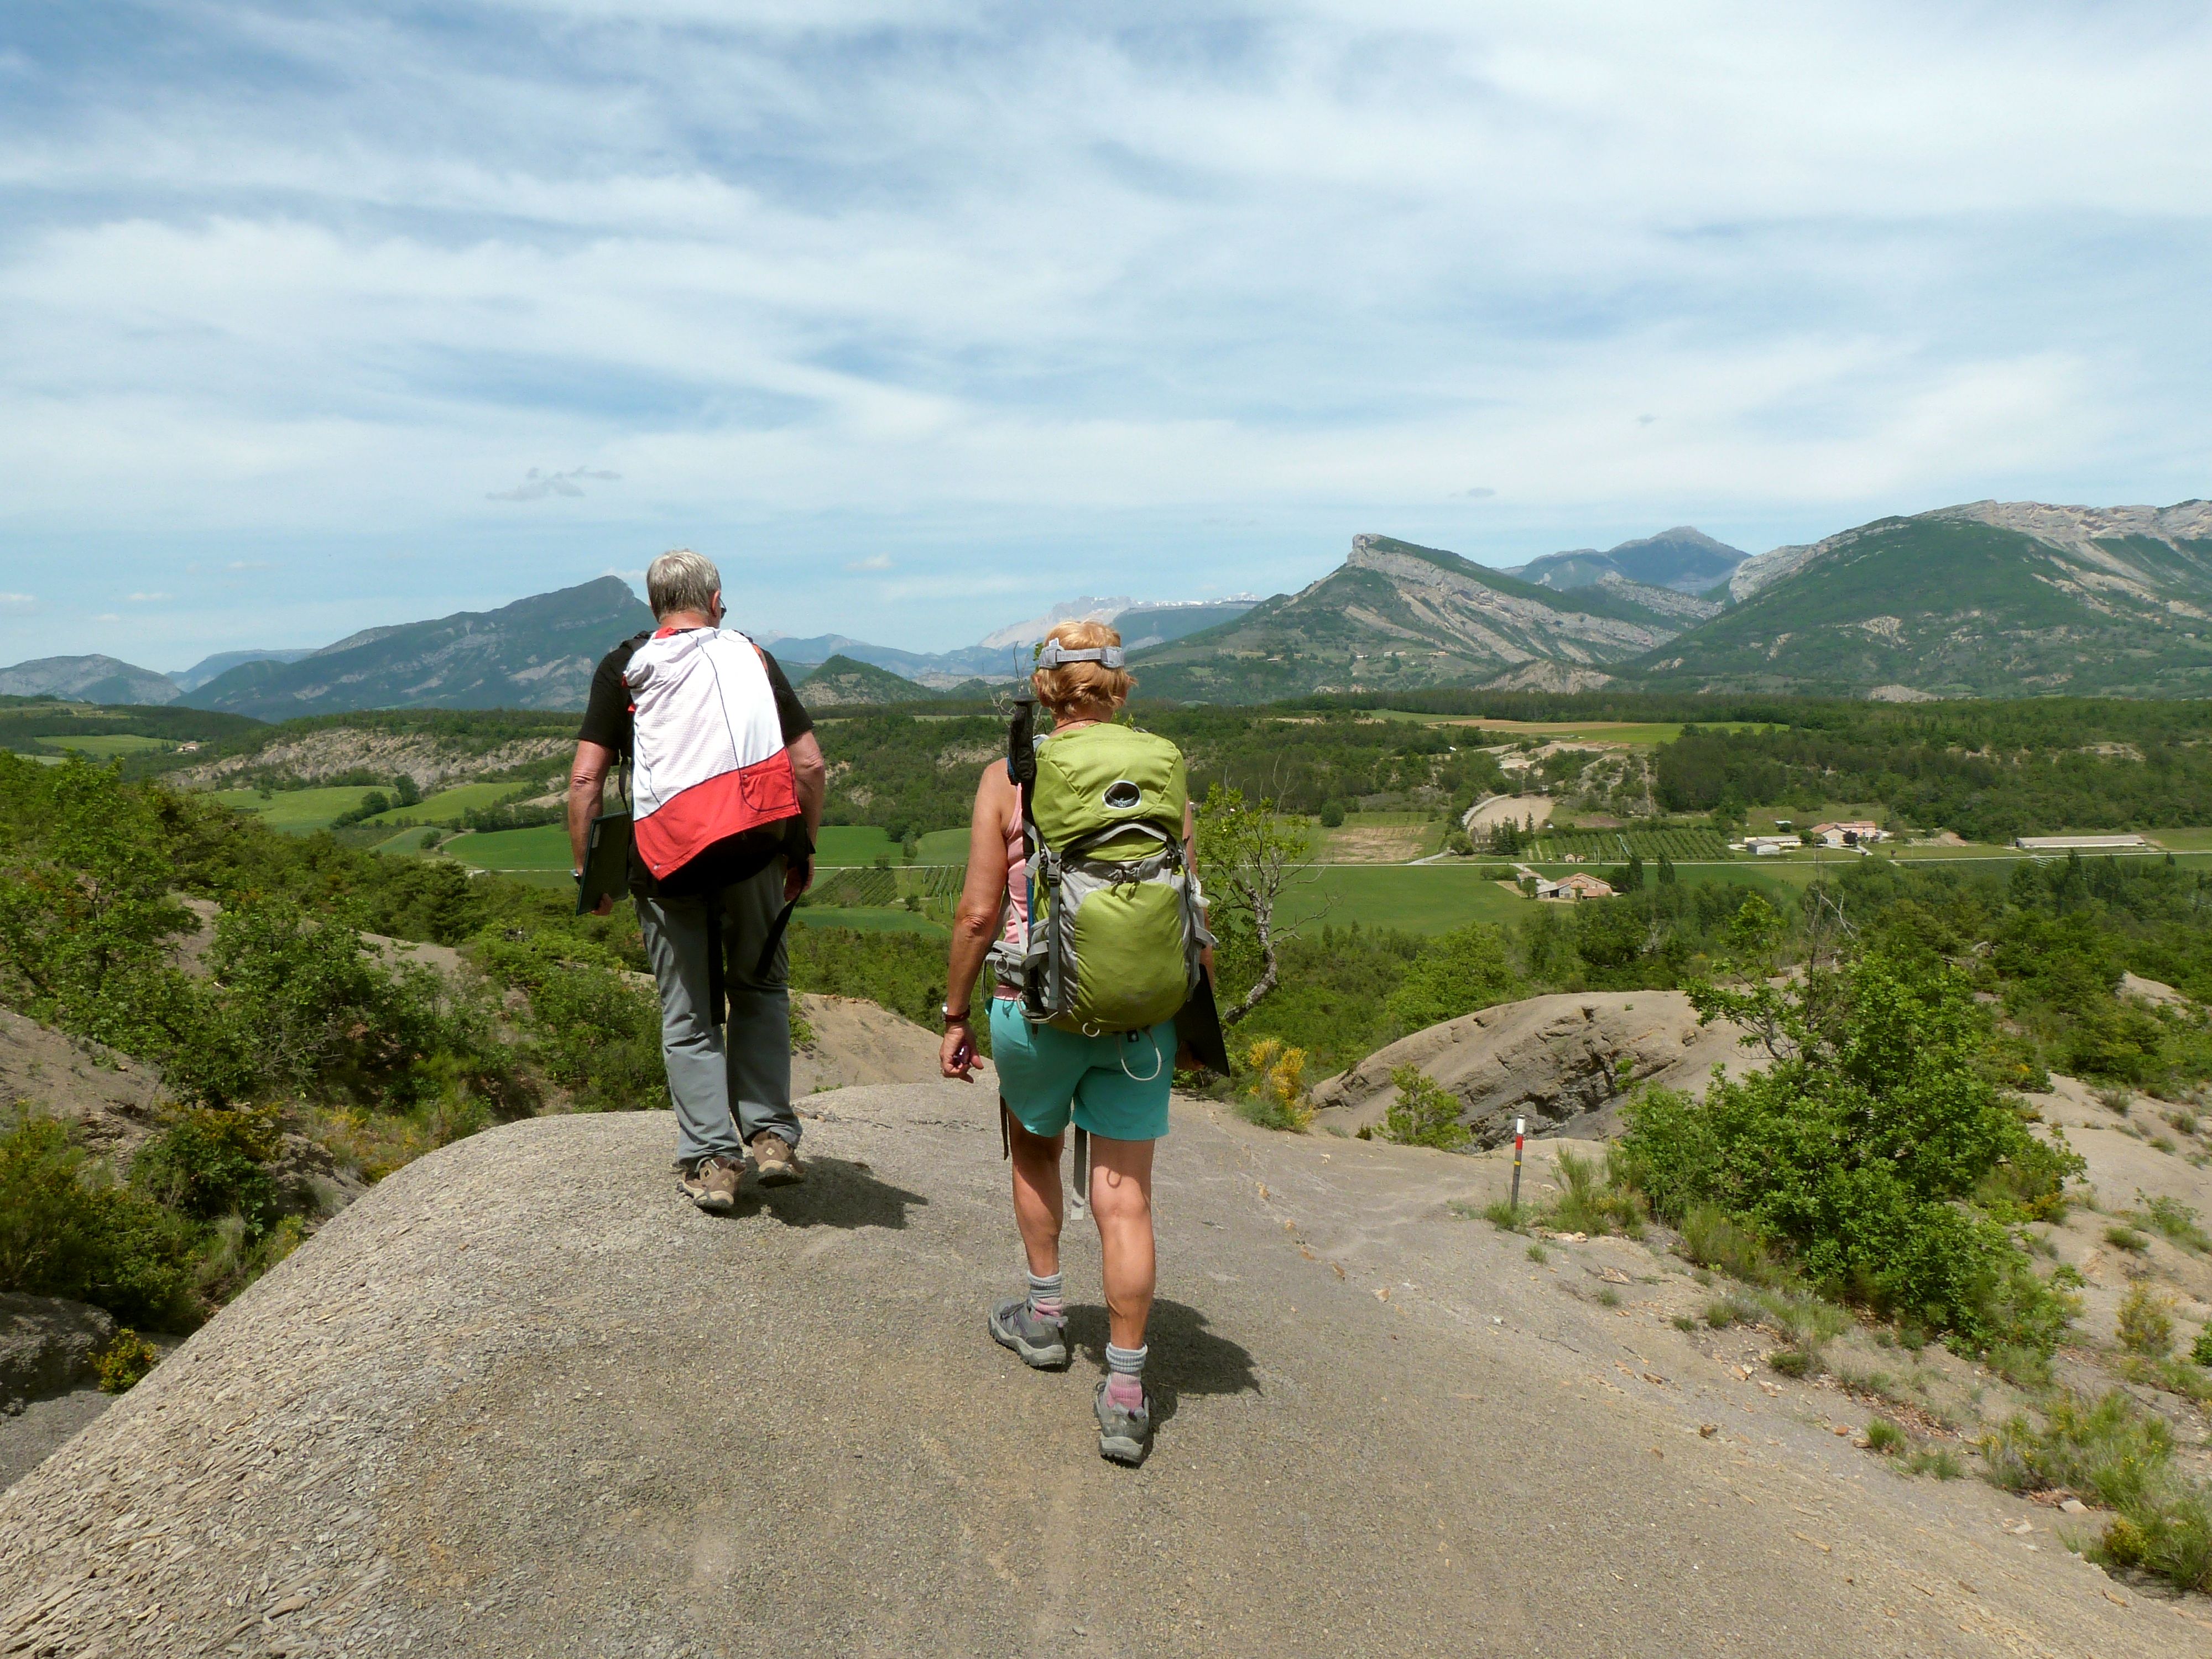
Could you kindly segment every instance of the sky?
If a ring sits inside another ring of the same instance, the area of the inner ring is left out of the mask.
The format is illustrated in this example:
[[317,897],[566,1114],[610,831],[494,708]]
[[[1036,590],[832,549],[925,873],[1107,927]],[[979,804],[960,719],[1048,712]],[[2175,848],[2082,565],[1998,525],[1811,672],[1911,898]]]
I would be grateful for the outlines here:
[[1292,590],[1334,568],[1357,532],[1391,533],[1498,565],[1690,523],[1750,551],[1979,497],[2160,504],[2212,494],[2212,14],[2199,4],[1575,3],[970,4],[937,0],[519,0],[500,6],[15,2],[0,10],[0,661],[98,651],[166,671],[222,649],[320,645],[364,627],[494,606],[693,546],[720,561],[739,626],[941,650],[1079,593],[1177,599]]

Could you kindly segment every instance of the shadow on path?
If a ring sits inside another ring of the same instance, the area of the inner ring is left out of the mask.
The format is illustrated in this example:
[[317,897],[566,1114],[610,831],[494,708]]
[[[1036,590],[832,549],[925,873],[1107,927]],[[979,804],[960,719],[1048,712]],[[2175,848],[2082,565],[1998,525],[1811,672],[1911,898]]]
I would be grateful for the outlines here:
[[[1171,1419],[1181,1395],[1200,1396],[1261,1392],[1252,1357],[1241,1345],[1208,1331],[1206,1316],[1186,1304],[1161,1297],[1154,1301],[1147,1329],[1148,1358],[1144,1379],[1147,1393],[1152,1396],[1155,1424]],[[1079,1304],[1067,1309],[1067,1332],[1071,1350],[1078,1350],[1103,1372],[1109,1327],[1107,1311],[1103,1306]]]
[[878,1181],[866,1164],[833,1158],[807,1157],[805,1179],[800,1183],[773,1188],[763,1186],[749,1174],[742,1188],[737,1214],[763,1213],[794,1227],[829,1226],[849,1229],[876,1227],[896,1230],[907,1226],[907,1206],[927,1205],[927,1197]]

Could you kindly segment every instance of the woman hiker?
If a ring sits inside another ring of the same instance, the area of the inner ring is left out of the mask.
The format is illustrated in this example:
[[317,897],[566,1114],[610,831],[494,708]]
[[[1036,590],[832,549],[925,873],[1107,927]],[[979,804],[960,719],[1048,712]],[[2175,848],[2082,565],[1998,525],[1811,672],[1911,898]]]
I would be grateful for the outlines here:
[[[1150,1401],[1143,1386],[1146,1327],[1157,1280],[1151,1196],[1154,1143],[1167,1133],[1176,1042],[1172,1014],[1147,1030],[1084,1035],[1024,1018],[1019,987],[1000,979],[989,1004],[990,1036],[1010,1146],[1014,1212],[1027,1258],[1027,1292],[995,1304],[987,1316],[990,1334],[1035,1369],[1058,1369],[1069,1364],[1060,1245],[1064,1212],[1060,1156],[1070,1118],[1090,1139],[1089,1200],[1100,1235],[1109,1322],[1108,1373],[1094,1396],[1103,1456],[1132,1465],[1143,1460],[1152,1431]],[[977,1057],[970,1000],[988,954],[1001,937],[1018,951],[1027,939],[1029,896],[1022,798],[1005,759],[987,767],[975,795],[967,872],[951,947],[940,1068],[945,1077],[967,1079]],[[1040,667],[1032,677],[1036,696],[1054,719],[1053,739],[1111,721],[1135,683],[1119,665],[1120,635],[1099,622],[1059,623],[1047,637],[1062,650],[1100,658]],[[1195,867],[1188,801],[1182,814],[1184,856]]]

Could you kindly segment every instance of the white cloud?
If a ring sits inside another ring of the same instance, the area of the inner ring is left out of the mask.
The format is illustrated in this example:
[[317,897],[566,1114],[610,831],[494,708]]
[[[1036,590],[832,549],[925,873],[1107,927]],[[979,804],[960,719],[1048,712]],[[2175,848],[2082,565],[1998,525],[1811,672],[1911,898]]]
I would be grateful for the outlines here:
[[[2212,20],[2149,3],[1957,14],[1877,4],[1509,7],[1425,0],[1075,11],[872,0],[526,0],[540,17],[525,57],[496,32],[337,5],[304,15],[222,3],[149,27],[140,52],[33,67],[50,95],[0,124],[12,235],[0,248],[0,437],[10,453],[10,532],[26,549],[104,537],[116,591],[175,583],[172,534],[276,550],[220,568],[404,568],[416,615],[448,611],[516,534],[580,536],[577,569],[673,541],[774,548],[838,631],[973,633],[959,579],[985,541],[1048,564],[1154,514],[1243,535],[1259,515],[1331,544],[1427,504],[1486,500],[1481,532],[1590,543],[1606,525],[1721,519],[1800,540],[1866,516],[1995,493],[2153,501],[2207,494],[2212,331],[2198,298],[2212,222]],[[1133,585],[1304,580],[1272,553],[1238,570],[1194,569],[1187,541],[1129,537]],[[195,74],[173,78],[161,31],[191,27]]]
[[157,603],[173,601],[176,596],[171,593],[151,592],[133,592],[124,596],[127,603]]
[[36,596],[28,593],[11,592],[0,592],[0,606],[13,607],[28,606],[37,603]]

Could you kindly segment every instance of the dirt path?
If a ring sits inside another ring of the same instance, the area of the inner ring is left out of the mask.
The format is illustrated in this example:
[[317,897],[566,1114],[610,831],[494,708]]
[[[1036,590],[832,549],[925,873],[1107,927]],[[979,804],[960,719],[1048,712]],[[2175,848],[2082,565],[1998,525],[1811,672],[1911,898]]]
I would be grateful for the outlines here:
[[1465,827],[1471,836],[1507,822],[1520,825],[1532,818],[1539,826],[1548,822],[1554,806],[1554,799],[1546,795],[1494,796],[1473,806],[1465,818]]
[[1088,1414],[1104,1330],[1093,1237],[1069,1230],[1073,1374],[1031,1374],[982,1335],[983,1305],[1013,1283],[1018,1260],[988,1092],[930,1083],[839,1091],[805,1102],[813,1180],[714,1220],[680,1202],[666,1172],[668,1118],[647,1113],[540,1119],[479,1134],[401,1170],[331,1224],[0,1503],[0,1652],[464,1655],[1251,1654],[2202,1655],[2203,1613],[2124,1590],[2060,1549],[2044,1516],[2015,1536],[2021,1504],[1975,1482],[1908,1482],[1832,1431],[1866,1417],[1833,1391],[1741,1379],[1705,1334],[1672,1326],[1709,1293],[1635,1244],[1598,1240],[1529,1261],[1525,1241],[1458,1213],[1502,1192],[1503,1162],[1252,1129],[1205,1103],[1180,1102],[1158,1182],[1164,1274],[1152,1334],[1160,1442],[1139,1472],[1101,1463]]

